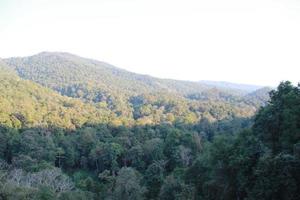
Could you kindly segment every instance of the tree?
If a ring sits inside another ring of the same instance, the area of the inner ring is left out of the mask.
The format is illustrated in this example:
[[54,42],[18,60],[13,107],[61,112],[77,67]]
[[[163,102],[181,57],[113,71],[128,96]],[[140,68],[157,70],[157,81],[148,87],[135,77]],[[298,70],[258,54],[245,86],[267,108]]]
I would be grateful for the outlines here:
[[146,185],[148,190],[146,194],[148,199],[155,199],[158,197],[161,186],[163,184],[164,178],[165,168],[166,162],[162,160],[160,161],[156,161],[150,165],[148,167],[145,173],[144,180],[145,178]]
[[164,200],[194,200],[194,188],[191,186],[184,184],[181,179],[176,178],[172,175],[171,175],[167,177],[166,178],[161,188],[159,196],[159,199]]
[[55,192],[49,188],[45,187],[40,187],[37,192],[36,197],[33,199],[40,200],[53,200],[57,199],[56,196]]
[[299,194],[300,186],[300,176],[299,172],[300,166],[300,160],[291,155],[285,154],[280,154],[274,157],[267,155],[261,158],[255,171],[255,177],[256,179],[254,183],[253,188],[250,192],[250,199],[261,200],[267,199],[278,200],[295,200],[300,198],[300,192]]
[[270,148],[275,155],[281,151],[292,153],[294,144],[300,141],[300,103],[300,90],[299,86],[295,88],[291,83],[287,81],[280,84],[277,89],[270,92],[270,101],[267,106],[261,109],[255,118],[254,131],[257,136],[261,138],[264,143]]
[[155,138],[148,140],[144,143],[143,147],[144,149],[144,153],[147,163],[152,163],[154,161],[162,160],[164,158],[163,151],[163,141],[159,138]]
[[124,167],[118,172],[118,176],[116,178],[116,183],[113,194],[113,198],[117,200],[119,199],[128,200],[140,200],[144,199],[144,195],[146,191],[145,187],[141,186],[141,178],[142,178],[140,174],[132,168],[128,168]]

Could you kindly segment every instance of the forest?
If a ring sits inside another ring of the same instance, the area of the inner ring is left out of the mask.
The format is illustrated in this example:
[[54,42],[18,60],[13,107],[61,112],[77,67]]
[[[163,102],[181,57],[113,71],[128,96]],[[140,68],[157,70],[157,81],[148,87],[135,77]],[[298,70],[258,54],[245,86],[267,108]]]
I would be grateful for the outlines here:
[[66,53],[53,53],[45,52],[29,57],[3,59],[0,63],[0,199],[7,200],[54,200],[58,199],[71,200],[121,200],[233,200],[300,200],[300,85],[295,86],[289,81],[281,82],[277,88],[262,88],[249,92],[236,89],[213,86],[209,84],[161,79],[129,72],[102,62],[83,58]]

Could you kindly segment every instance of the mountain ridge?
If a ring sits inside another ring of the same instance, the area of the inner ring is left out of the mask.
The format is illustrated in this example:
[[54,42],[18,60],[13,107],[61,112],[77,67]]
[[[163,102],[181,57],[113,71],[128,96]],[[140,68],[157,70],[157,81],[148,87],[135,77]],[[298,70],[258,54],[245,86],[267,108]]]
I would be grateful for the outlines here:
[[[129,125],[136,124],[180,123],[196,123],[205,119],[212,121],[235,118],[236,117],[251,117],[261,105],[265,104],[265,98],[255,97],[256,93],[249,97],[235,90],[218,88],[195,82],[171,80],[172,79],[161,79],[145,75],[141,75],[124,70],[103,62],[84,58],[69,53],[45,52],[28,57],[16,57],[3,60],[10,69],[22,79],[28,80],[59,93],[60,95],[70,97],[79,100],[84,103],[102,107],[110,112],[110,117],[118,124]],[[264,95],[263,91],[257,95]]]
[[[165,89],[166,92],[193,93],[216,87],[219,89],[230,89],[240,91],[241,89],[230,87],[225,87],[217,84],[213,84],[212,85],[213,81],[200,81],[201,85],[200,83],[195,81],[187,81],[171,79],[163,78],[157,78],[153,76],[145,74],[140,74],[133,72],[117,67],[105,62],[92,59],[86,58],[73,54],[66,52],[43,52],[27,57],[13,57],[4,59],[4,62],[9,65],[16,68],[19,73],[22,73],[20,69],[18,71],[18,61],[23,60],[24,64],[31,60],[42,59],[48,59],[59,58],[63,60],[67,60],[73,62],[78,62],[82,65],[88,68],[94,67],[98,70],[101,69],[103,74],[103,70],[107,73],[103,75],[107,75],[108,71],[112,75],[118,78],[121,75],[128,80],[133,80],[138,81],[139,84],[144,84],[143,81],[150,85],[150,90],[157,89]],[[220,83],[224,83],[238,85],[242,85],[246,86],[246,84],[240,84],[225,82],[217,82]],[[174,84],[180,89],[174,89]],[[258,89],[264,86],[254,86]],[[244,90],[248,92],[250,90]],[[24,74],[22,75],[26,78]]]
[[205,80],[201,80],[198,82],[203,83],[209,85],[210,85],[222,88],[229,88],[238,90],[247,92],[248,93],[249,93],[262,88],[265,87],[269,87],[267,86],[257,85],[249,84],[239,83],[224,81],[219,81]]

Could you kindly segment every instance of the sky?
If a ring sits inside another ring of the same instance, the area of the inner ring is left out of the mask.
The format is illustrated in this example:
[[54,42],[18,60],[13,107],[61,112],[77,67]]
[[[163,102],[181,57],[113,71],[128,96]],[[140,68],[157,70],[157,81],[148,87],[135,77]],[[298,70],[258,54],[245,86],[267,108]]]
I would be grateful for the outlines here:
[[137,73],[148,74],[156,77],[195,81],[202,80],[211,80],[274,86],[283,80],[289,80],[295,83],[300,82],[300,0],[295,0],[0,0],[0,58],[31,55],[44,51],[62,51],[107,62],[114,65]]

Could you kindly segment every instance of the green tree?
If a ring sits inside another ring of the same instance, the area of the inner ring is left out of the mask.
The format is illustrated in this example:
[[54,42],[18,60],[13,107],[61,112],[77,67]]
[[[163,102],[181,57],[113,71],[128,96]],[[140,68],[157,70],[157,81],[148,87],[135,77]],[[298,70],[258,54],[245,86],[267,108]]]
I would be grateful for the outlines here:
[[118,172],[118,176],[116,178],[116,183],[113,194],[113,198],[117,200],[119,199],[128,200],[140,200],[144,199],[144,195],[146,191],[145,187],[141,186],[141,181],[142,177],[141,176],[137,171],[132,168],[123,168]]
[[193,200],[194,198],[194,188],[191,186],[184,183],[178,178],[176,178],[172,175],[171,175],[167,177],[166,178],[161,188],[159,196],[159,199],[164,200]]
[[299,172],[300,166],[300,160],[291,155],[287,154],[280,154],[274,157],[269,155],[267,155],[261,158],[255,171],[255,175],[256,179],[253,188],[250,192],[250,199],[265,200],[263,199],[282,200],[295,200],[300,198],[300,192],[299,194],[300,186],[300,176]]
[[291,83],[287,81],[280,84],[277,89],[270,92],[270,101],[267,106],[261,109],[255,118],[254,131],[262,140],[267,146],[271,148],[274,154],[284,151],[290,153],[293,151],[294,144],[300,141],[300,123],[299,125],[300,117],[300,91],[299,87],[294,87]]

